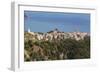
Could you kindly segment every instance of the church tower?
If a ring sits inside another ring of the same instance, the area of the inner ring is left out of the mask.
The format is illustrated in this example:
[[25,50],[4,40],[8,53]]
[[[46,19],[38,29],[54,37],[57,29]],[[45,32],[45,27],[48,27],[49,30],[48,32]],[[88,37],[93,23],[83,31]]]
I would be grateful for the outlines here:
[[30,28],[28,28],[28,32],[30,32]]

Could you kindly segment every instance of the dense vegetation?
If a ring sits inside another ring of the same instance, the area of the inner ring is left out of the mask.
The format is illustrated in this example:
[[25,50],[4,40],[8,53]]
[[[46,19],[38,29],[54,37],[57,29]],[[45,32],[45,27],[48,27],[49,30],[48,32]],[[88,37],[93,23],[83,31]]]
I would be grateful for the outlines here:
[[[67,39],[60,40],[46,41],[41,41],[37,40],[29,39],[28,38],[23,41],[25,41],[24,44],[24,60],[27,61],[37,61],[52,60],[57,60],[72,59],[83,59],[90,58],[90,37],[87,36],[83,39],[85,40],[80,40],[78,41],[74,39],[69,39],[71,38]],[[30,36],[29,36],[27,37],[32,37]]]

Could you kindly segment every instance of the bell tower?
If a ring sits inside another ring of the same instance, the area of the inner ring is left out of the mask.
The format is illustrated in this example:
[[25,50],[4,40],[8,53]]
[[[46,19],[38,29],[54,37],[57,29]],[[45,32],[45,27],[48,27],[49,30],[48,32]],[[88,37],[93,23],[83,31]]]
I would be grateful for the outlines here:
[[28,32],[30,32],[30,28],[28,28]]

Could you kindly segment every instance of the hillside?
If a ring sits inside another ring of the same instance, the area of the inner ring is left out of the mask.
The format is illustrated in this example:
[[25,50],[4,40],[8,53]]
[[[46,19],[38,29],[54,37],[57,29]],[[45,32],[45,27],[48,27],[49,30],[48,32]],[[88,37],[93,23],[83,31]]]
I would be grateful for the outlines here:
[[55,30],[47,32],[48,33],[34,32],[25,32],[24,35],[24,42],[25,40],[24,45],[25,43],[24,50],[25,50],[24,53],[24,57],[25,59],[23,60],[28,61],[37,61],[52,60],[57,60],[72,59],[83,59],[90,58],[90,35],[89,33],[81,32],[62,32],[57,29],[55,29]]

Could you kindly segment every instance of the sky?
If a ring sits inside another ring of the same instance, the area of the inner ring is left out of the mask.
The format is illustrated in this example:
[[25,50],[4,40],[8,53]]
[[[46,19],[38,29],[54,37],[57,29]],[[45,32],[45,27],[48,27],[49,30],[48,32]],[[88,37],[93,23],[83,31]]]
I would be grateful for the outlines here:
[[27,29],[30,28],[30,31],[35,32],[47,32],[53,30],[57,28],[59,31],[66,32],[72,32],[76,31],[83,32],[90,32],[90,14],[84,13],[71,13],[57,12],[44,12],[40,11],[42,12],[38,11],[24,11],[24,31],[25,31],[29,30]]

